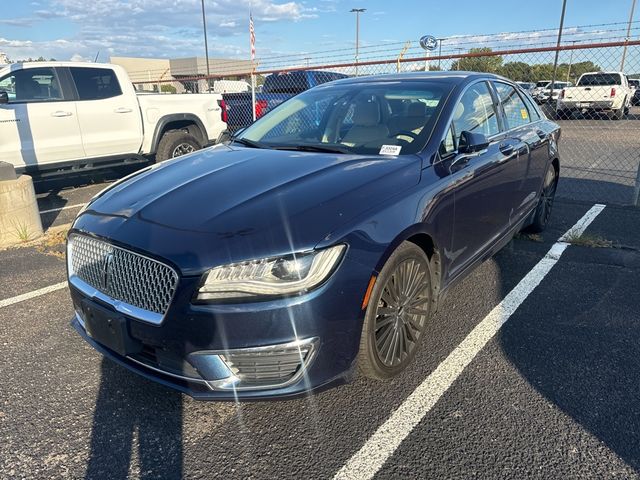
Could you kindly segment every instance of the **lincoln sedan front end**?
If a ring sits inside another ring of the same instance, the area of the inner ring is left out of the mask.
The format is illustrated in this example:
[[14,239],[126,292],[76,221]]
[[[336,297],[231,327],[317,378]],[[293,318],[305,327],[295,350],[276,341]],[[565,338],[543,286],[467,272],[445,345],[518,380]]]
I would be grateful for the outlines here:
[[67,264],[75,315],[71,323],[82,337],[101,353],[135,372],[200,399],[248,400],[299,396],[349,381],[357,371],[371,378],[385,380],[402,372],[415,356],[423,336],[429,335],[430,319],[450,286],[500,248],[522,227],[541,232],[548,223],[559,173],[558,126],[544,117],[530,97],[509,80],[493,75],[446,71],[349,79],[318,86],[290,99],[223,144],[140,170],[103,190],[78,215],[68,235]]

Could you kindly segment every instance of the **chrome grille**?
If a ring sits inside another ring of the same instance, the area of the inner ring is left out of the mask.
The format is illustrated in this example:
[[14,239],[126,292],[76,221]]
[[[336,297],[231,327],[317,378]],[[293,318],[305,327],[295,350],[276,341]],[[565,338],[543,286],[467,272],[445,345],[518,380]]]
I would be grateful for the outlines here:
[[75,234],[69,237],[69,273],[71,277],[75,276],[98,291],[116,300],[149,312],[162,315],[166,313],[177,287],[178,275],[172,268],[160,262],[88,236]]
[[310,353],[314,347],[313,343],[301,343],[296,345],[282,345],[233,351],[233,350],[226,351],[221,357],[233,373],[240,381],[242,386],[261,385],[259,384],[278,385],[284,383],[292,379],[303,365],[310,361]]

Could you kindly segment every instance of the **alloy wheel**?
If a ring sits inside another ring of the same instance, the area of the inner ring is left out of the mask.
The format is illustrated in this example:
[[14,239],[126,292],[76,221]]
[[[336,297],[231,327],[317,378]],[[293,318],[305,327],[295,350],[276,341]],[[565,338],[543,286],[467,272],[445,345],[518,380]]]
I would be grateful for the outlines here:
[[387,367],[396,367],[412,354],[424,329],[425,323],[429,314],[429,297],[427,289],[429,285],[427,266],[416,259],[410,258],[399,264],[384,287],[376,309],[374,326],[376,354],[381,363]]
[[545,178],[545,182],[540,200],[541,214],[540,218],[542,219],[543,225],[547,223],[549,219],[553,205],[554,198],[557,185],[555,169],[550,167]]
[[173,150],[172,154],[172,158],[175,158],[195,151],[195,149],[191,144],[187,143],[180,143],[180,144],[176,146]]

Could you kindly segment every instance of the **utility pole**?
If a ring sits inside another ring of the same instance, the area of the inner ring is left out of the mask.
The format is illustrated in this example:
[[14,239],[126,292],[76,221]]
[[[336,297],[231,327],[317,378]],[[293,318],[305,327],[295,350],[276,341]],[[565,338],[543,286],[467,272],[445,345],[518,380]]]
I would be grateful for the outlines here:
[[360,13],[363,13],[367,10],[364,8],[354,8],[349,11],[356,14],[356,35],[355,58],[355,75],[358,76],[359,51],[359,17]]
[[622,72],[624,71],[624,67],[626,58],[627,50],[627,43],[630,39],[630,35],[633,19],[636,4],[636,0],[632,0],[632,4],[629,17],[624,47],[621,61],[620,70]]
[[554,62],[553,73],[550,90],[549,101],[552,101],[557,72],[558,61],[559,55],[559,50],[561,42],[564,21],[566,9],[567,0],[563,0],[560,22],[557,40],[557,45]]
[[201,0],[202,10],[203,29],[204,35],[205,57],[206,61],[207,81],[206,80],[207,86],[207,92],[209,89],[209,84],[210,70],[208,50],[207,33],[206,23],[205,8],[204,0]]
[[[567,75],[566,79],[566,83],[570,81],[570,77],[573,59],[574,49],[571,49],[570,53],[570,57]],[[574,47],[577,41],[577,40],[574,40],[571,42]]]

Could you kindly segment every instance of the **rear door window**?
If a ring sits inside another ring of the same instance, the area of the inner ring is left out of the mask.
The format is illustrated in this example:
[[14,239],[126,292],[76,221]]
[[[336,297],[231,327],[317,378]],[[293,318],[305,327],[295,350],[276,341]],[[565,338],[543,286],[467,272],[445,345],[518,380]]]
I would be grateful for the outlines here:
[[72,67],[70,69],[78,94],[80,100],[96,100],[110,98],[121,95],[122,91],[114,71],[110,69],[100,68],[78,67]]
[[514,87],[505,83],[499,82],[494,82],[495,88],[503,108],[507,130],[516,128],[530,123],[531,121],[529,110],[520,96]]

